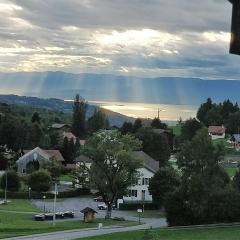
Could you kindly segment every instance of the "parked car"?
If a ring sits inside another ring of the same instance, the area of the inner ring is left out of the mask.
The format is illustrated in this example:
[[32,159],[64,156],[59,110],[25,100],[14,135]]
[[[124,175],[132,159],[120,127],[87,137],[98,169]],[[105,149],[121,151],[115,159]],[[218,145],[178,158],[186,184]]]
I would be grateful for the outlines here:
[[42,214],[38,214],[34,216],[35,221],[44,221],[45,220],[45,216]]
[[94,199],[95,202],[103,202],[103,198],[100,196],[96,197]]
[[46,213],[45,215],[45,219],[48,220],[53,220],[53,213]]
[[74,218],[74,212],[69,211],[65,211],[67,212],[64,212],[64,217],[67,218]]
[[[99,210],[106,210],[107,208],[107,206],[104,202],[103,204],[99,204],[98,207]],[[116,209],[116,205],[114,204],[112,207],[112,209]]]
[[64,217],[64,213],[62,212],[57,212],[56,215],[56,219],[63,219]]
[[104,202],[103,204],[99,204],[98,207],[99,210],[106,210],[107,208],[107,206]]

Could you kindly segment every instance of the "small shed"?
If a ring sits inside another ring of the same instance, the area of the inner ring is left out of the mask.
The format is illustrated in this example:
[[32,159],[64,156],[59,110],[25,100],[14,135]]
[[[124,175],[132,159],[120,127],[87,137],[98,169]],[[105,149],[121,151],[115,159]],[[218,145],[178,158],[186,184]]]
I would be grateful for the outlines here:
[[87,207],[82,210],[80,212],[84,214],[84,222],[86,223],[93,222],[95,219],[95,214],[97,213],[94,209]]

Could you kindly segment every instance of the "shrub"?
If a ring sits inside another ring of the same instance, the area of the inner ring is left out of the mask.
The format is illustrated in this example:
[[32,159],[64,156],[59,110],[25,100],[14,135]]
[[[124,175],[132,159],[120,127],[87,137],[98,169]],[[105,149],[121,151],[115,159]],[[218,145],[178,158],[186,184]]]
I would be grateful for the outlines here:
[[[143,207],[143,203],[120,203],[119,206],[119,210],[133,210],[142,209]],[[158,209],[158,208],[157,204],[151,203],[144,203],[144,209],[147,210],[154,210]]]
[[45,192],[49,190],[51,185],[51,178],[50,173],[44,170],[38,170],[40,171],[33,172],[33,173],[29,175],[28,180],[28,184],[30,188],[31,186],[32,191],[41,192]]
[[[21,185],[20,183],[20,179],[16,172],[14,171],[8,171],[7,174],[7,190],[10,191],[17,191],[19,190]],[[4,174],[3,175],[1,179],[1,189],[5,189],[6,185],[6,173]]]

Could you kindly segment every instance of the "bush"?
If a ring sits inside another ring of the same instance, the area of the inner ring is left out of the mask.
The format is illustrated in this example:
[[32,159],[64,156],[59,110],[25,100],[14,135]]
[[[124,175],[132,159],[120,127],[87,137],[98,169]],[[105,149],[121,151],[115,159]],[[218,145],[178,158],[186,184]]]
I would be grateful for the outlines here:
[[[119,206],[119,210],[133,210],[142,209],[143,207],[143,203],[120,203]],[[157,204],[151,203],[144,203],[144,209],[147,210],[154,210],[158,209],[158,208]]]
[[44,170],[38,170],[40,171],[33,172],[33,173],[29,175],[28,180],[28,186],[33,190],[31,191],[41,192],[45,192],[49,190],[51,185],[51,178],[50,173]]
[[[14,171],[8,171],[7,174],[7,190],[10,191],[17,191],[19,190],[21,185],[20,183],[20,179],[16,172]],[[1,189],[5,189],[6,185],[6,173],[2,176],[1,181]]]
[[[76,190],[72,190],[58,193],[57,198],[65,198],[76,197],[90,194],[90,191],[87,189],[78,189]],[[49,192],[35,192],[31,191],[30,196],[30,198],[35,199],[43,199],[41,198],[45,195],[47,199],[52,199],[54,198],[54,194]],[[29,193],[28,191],[26,192],[8,192],[7,194],[8,198],[15,199],[28,199],[29,197]],[[0,192],[0,198],[4,198],[4,191]]]

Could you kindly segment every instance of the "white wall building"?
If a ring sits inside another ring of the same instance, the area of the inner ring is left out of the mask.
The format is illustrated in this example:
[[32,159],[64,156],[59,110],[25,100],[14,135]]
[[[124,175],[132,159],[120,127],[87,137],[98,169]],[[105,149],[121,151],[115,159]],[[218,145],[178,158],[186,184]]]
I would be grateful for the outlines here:
[[220,139],[224,139],[225,137],[225,132],[226,130],[224,126],[209,126],[208,131],[209,135],[211,136],[212,140]]
[[149,185],[149,181],[159,169],[159,163],[148,155],[142,151],[138,151],[140,152],[135,152],[135,155],[139,158],[143,160],[143,167],[138,170],[139,172],[139,178],[136,184],[135,185],[130,187],[128,193],[128,195],[123,197],[123,201],[126,202],[134,202],[141,201],[148,202],[152,202],[152,197],[150,194],[148,189]]

